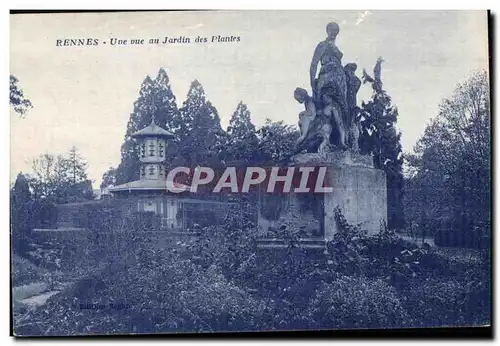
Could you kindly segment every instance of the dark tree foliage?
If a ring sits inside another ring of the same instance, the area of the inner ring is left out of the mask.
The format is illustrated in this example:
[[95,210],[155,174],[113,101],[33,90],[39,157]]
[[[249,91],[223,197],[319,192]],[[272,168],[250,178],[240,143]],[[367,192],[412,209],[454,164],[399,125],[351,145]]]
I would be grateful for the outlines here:
[[10,211],[11,221],[10,219],[12,248],[15,253],[24,253],[26,247],[30,225],[29,216],[30,206],[32,198],[26,177],[20,172],[17,177],[14,185],[10,193]]
[[15,112],[22,116],[31,108],[33,107],[31,101],[25,97],[24,93],[18,83],[20,81],[14,76],[10,74],[10,94],[9,103],[13,108]]
[[487,72],[482,71],[474,74],[465,82],[458,85],[451,98],[442,100],[438,116],[428,126],[414,148],[414,154],[408,155],[409,175],[405,202],[410,221],[416,223],[429,232],[441,229],[452,229],[456,231],[489,232],[491,215],[491,162],[489,85]]
[[40,227],[50,227],[54,224],[56,215],[53,204],[49,199],[40,199],[32,195],[28,178],[20,172],[16,179],[15,183],[10,192],[10,211],[11,221],[10,219],[12,248],[13,252],[23,256],[30,250],[29,246],[32,236],[31,232],[33,228]]
[[206,164],[211,165],[218,165],[220,161],[219,155],[223,146],[225,134],[220,125],[220,119],[217,110],[207,99],[203,87],[198,80],[194,80],[191,85],[185,101],[180,109],[180,122],[178,126],[177,147],[179,156],[181,156],[187,166],[193,166]]
[[383,84],[381,78],[381,65],[383,60],[379,57],[374,69],[374,77],[369,76],[364,69],[363,74],[363,83],[371,83],[373,90],[372,99],[367,102],[362,102],[362,133],[360,137],[360,148],[362,153],[367,154],[372,154],[375,167],[384,170],[387,176],[388,224],[389,228],[394,229],[402,229],[405,224],[405,220],[403,206],[403,197],[404,181],[402,169],[403,162],[402,147],[400,142],[401,134],[396,131],[396,125],[398,114],[398,110],[392,103],[391,98],[383,88]]
[[110,167],[103,175],[101,185],[100,183],[100,188],[103,189],[109,186],[113,186],[116,185],[116,169],[112,167]]
[[121,161],[116,170],[116,184],[120,184],[139,179],[139,161],[136,146],[136,141],[130,136],[135,132],[149,125],[154,117],[156,124],[175,134],[182,132],[181,123],[179,119],[179,112],[175,101],[175,97],[171,89],[168,76],[165,70],[161,67],[155,80],[147,76],[142,83],[139,93],[139,97],[134,103],[134,108],[129,120],[125,136],[125,140],[121,148]]
[[33,167],[34,175],[27,178],[30,186],[36,199],[43,198],[47,198],[54,202],[60,203],[75,202],[79,200],[92,199],[93,197],[92,183],[87,176],[86,169],[87,165],[85,161],[78,152],[77,148],[72,147],[67,155],[53,155],[48,153],[41,155],[33,161]]
[[264,164],[284,162],[294,154],[295,143],[299,137],[299,132],[296,127],[284,124],[283,121],[273,122],[267,118],[265,123],[258,131],[259,142],[258,151],[254,161]]
[[249,164],[253,159],[255,157],[259,142],[255,125],[251,122],[251,115],[246,104],[241,101],[238,104],[236,109],[231,118],[227,131],[227,139],[225,145],[225,153],[224,158],[227,160],[231,160],[242,161]]
[[28,225],[29,205],[32,200],[32,196],[30,191],[28,182],[25,176],[20,172],[17,177],[14,185],[11,191],[11,224],[20,230],[24,231],[29,228]]
[[79,153],[77,148],[74,146],[70,149],[66,163],[67,167],[65,167],[67,171],[67,175],[70,182],[74,185],[83,181],[87,180],[87,176],[86,171],[88,165],[83,159]]

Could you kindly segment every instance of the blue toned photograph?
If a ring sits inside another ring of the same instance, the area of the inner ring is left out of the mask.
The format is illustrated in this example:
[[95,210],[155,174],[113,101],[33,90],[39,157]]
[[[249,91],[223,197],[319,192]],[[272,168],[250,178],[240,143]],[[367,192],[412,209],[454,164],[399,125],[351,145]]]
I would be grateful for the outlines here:
[[345,331],[480,328],[492,326],[492,208],[490,76],[487,11],[317,11],[203,11],[10,13],[10,186],[11,332],[14,337],[193,334],[298,331]]

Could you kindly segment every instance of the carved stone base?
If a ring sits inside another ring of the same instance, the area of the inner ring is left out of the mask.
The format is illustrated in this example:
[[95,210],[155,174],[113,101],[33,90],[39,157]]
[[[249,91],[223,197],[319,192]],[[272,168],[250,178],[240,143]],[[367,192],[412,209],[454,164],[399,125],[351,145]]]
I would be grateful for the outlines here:
[[333,192],[324,194],[324,221],[325,239],[331,239],[338,230],[334,215],[334,209],[339,206],[344,216],[349,223],[355,225],[359,225],[370,234],[377,233],[380,229],[381,222],[387,222],[387,204],[386,175],[383,170],[357,165],[342,164],[329,166],[327,173],[328,186],[333,186]]
[[295,194],[273,195],[262,193],[259,198],[258,230],[262,239],[286,237],[286,232],[295,232],[298,238],[307,239],[316,239],[321,238],[329,241],[338,230],[333,209],[339,206],[345,218],[350,224],[359,225],[370,234],[377,233],[380,229],[381,222],[387,220],[387,205],[386,176],[384,171],[373,168],[372,156],[366,156],[344,151],[339,151],[323,154],[301,154],[293,156],[288,166],[314,166],[327,167],[327,174],[325,178],[325,186],[333,187],[333,192],[321,194]]

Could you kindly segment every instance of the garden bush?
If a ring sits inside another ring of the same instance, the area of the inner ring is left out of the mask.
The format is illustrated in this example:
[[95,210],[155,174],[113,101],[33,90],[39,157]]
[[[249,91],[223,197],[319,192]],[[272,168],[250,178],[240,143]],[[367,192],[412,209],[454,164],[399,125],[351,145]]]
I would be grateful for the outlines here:
[[[281,249],[257,251],[255,225],[247,220],[242,228],[237,214],[229,215],[223,226],[194,228],[198,236],[190,238],[172,238],[160,247],[148,238],[152,233],[133,231],[134,226],[142,230],[149,227],[139,223],[118,231],[88,233],[97,236],[89,242],[89,257],[98,259],[93,275],[78,281],[71,290],[49,299],[47,305],[30,315],[31,321],[40,322],[40,333],[48,335],[130,333],[313,329],[366,328],[460,325],[465,323],[486,324],[490,319],[489,256],[482,252],[470,257],[422,246],[405,241],[382,225],[380,234],[369,236],[357,226],[348,225],[339,212],[338,223],[342,226],[324,250],[313,252],[297,246],[300,232],[292,224],[278,226],[287,246]],[[97,310],[79,308],[80,304],[101,304]],[[124,220],[138,218],[143,215],[129,214]],[[124,305],[122,309],[109,308],[109,304]]]
[[460,326],[486,325],[490,323],[491,313],[491,301],[489,280],[479,280],[472,274],[469,279],[463,278],[449,278],[430,277],[418,280],[410,280],[407,289],[400,293],[405,297],[404,305],[411,315],[414,327],[429,327]]
[[[94,334],[170,332],[199,332],[257,330],[266,326],[266,306],[263,301],[253,297],[245,290],[236,286],[225,278],[215,266],[204,269],[170,251],[157,251],[139,248],[127,263],[114,263],[96,274],[79,281],[69,290],[58,296],[50,298],[44,308],[37,310],[25,318],[36,323],[44,335],[70,335],[86,333]],[[84,307],[94,303],[99,309],[84,309],[80,304]]]
[[31,202],[30,207],[30,218],[29,218],[32,222],[32,228],[54,228],[57,226],[58,212],[56,207],[54,203],[47,199],[39,199]]
[[109,202],[98,202],[94,203],[81,204],[79,211],[74,214],[74,223],[76,227],[83,228],[96,232],[104,232],[114,230],[121,227],[123,224],[123,219],[120,211]]
[[329,329],[336,328],[344,329],[349,328],[387,328],[404,326],[408,321],[408,315],[400,301],[395,289],[380,279],[374,280],[363,277],[342,276],[331,283],[321,285],[314,297],[310,302],[307,314],[313,322],[315,328]]
[[33,228],[55,228],[56,226],[58,214],[55,206],[49,199],[41,199],[33,201],[31,200],[23,204],[19,205],[15,203],[11,203],[11,220],[12,248],[13,252],[21,256],[26,256],[31,249],[29,245],[32,242]]
[[126,214],[124,224],[124,228],[128,228],[126,229],[137,232],[148,231],[159,231],[161,227],[161,217],[153,212],[130,212]]
[[39,281],[44,277],[45,270],[39,268],[29,261],[28,260],[17,255],[13,255],[12,258],[11,270],[12,286],[13,287]]

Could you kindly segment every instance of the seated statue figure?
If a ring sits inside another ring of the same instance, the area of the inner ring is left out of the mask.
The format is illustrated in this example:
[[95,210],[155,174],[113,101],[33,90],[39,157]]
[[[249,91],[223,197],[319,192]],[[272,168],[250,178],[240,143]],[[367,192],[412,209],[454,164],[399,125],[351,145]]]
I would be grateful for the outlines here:
[[297,139],[297,144],[300,144],[304,140],[307,135],[309,128],[311,122],[315,119],[316,115],[316,108],[312,98],[308,94],[306,90],[302,88],[296,88],[294,92],[294,97],[297,101],[305,106],[305,110],[299,113],[299,129],[301,134],[298,140]]
[[305,110],[299,113],[299,126],[301,134],[296,144],[296,148],[295,152],[298,153],[305,149],[309,152],[316,152],[323,153],[329,151],[330,145],[331,126],[328,117],[325,117],[322,112],[317,112],[313,98],[309,95],[305,89],[301,88],[295,88],[294,96],[297,101],[305,106]]

